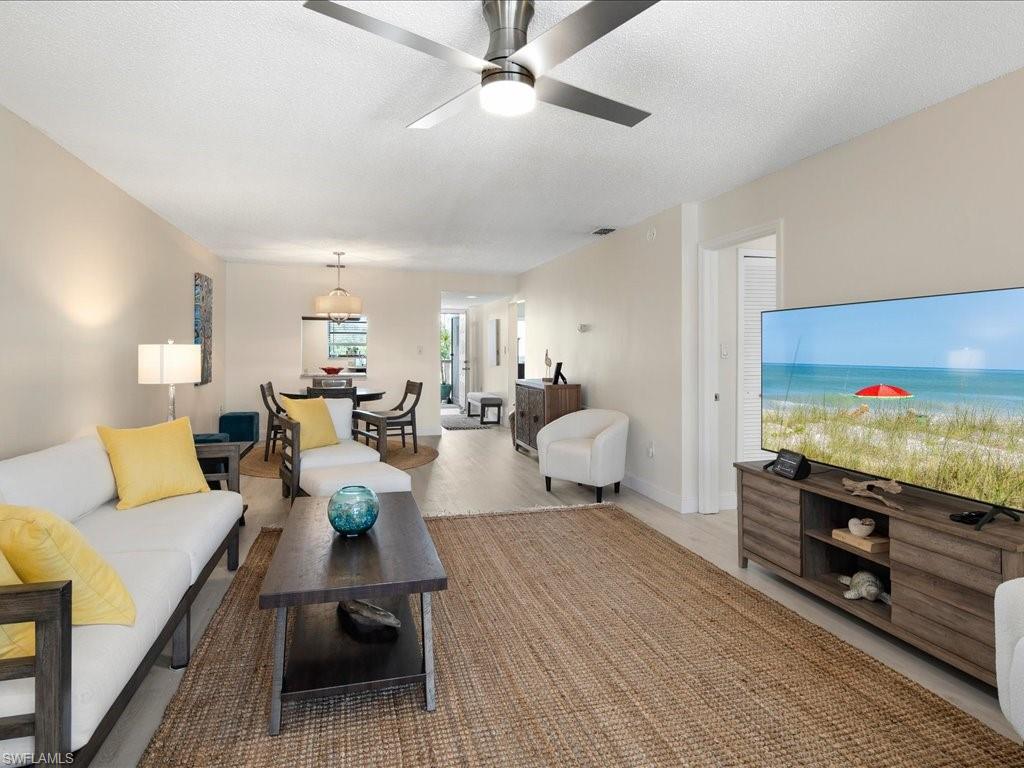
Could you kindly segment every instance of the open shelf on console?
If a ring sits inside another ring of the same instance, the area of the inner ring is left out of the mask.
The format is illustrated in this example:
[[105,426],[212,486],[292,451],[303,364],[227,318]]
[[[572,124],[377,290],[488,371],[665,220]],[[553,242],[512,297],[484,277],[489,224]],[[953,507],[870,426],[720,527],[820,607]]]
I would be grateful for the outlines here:
[[851,600],[846,599],[842,594],[849,588],[839,583],[838,579],[841,574],[836,572],[826,572],[810,577],[811,582],[822,597],[827,597],[833,602],[837,602],[849,612],[874,623],[881,621],[890,622],[891,613],[890,606],[880,601],[871,602],[865,599]]
[[875,553],[869,552],[859,549],[840,540],[833,538],[831,534],[831,529],[806,529],[804,532],[805,535],[837,548],[862,557],[885,568],[890,568],[890,558],[888,552],[879,552]]

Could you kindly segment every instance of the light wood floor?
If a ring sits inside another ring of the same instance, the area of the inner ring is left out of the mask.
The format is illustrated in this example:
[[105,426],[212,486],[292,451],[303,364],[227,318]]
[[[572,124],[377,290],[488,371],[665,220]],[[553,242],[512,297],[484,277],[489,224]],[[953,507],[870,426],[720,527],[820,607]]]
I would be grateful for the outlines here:
[[[1019,741],[1000,711],[994,690],[851,617],[823,601],[806,594],[752,563],[745,571],[736,564],[736,519],[734,511],[711,516],[681,515],[625,487],[618,496],[609,492],[604,500],[615,502],[644,522],[743,581],[929,689],[1001,733]],[[412,471],[413,493],[425,515],[588,503],[593,501],[592,491],[555,480],[552,493],[546,493],[535,460],[513,450],[507,429],[492,428],[487,430],[445,431],[442,436],[422,438],[440,451],[437,461]],[[168,669],[166,656],[153,668],[104,745],[93,765],[118,767],[135,765],[143,752],[184,672]],[[287,506],[280,497],[280,484],[276,481],[242,477],[242,490],[249,507],[241,541],[243,558],[262,525],[281,525],[287,517]],[[215,571],[193,607],[192,624],[194,648],[232,579],[223,563]]]

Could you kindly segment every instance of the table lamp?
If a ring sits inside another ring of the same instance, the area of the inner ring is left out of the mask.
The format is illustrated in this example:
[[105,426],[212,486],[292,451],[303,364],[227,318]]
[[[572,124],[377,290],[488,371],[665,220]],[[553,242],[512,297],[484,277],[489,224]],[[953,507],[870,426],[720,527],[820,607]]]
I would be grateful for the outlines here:
[[138,384],[169,384],[167,421],[175,420],[175,385],[181,383],[198,383],[201,379],[201,344],[188,344],[176,345],[171,339],[165,344],[138,344]]

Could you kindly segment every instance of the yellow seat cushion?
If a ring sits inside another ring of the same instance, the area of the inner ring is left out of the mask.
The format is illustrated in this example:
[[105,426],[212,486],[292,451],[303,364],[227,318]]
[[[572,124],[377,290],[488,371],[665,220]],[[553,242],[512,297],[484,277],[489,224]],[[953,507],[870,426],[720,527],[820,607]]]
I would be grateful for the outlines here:
[[96,428],[107,450],[115,479],[119,498],[117,509],[128,509],[169,497],[210,491],[197,457],[189,418],[183,417],[171,422],[139,428],[118,429],[102,426]]
[[[23,623],[0,625],[0,659],[14,658],[34,655],[35,647],[35,638],[34,625],[31,621]],[[0,586],[9,586],[18,585],[23,583],[0,551]]]
[[19,579],[25,583],[71,580],[72,584],[72,623],[77,625],[88,624],[134,624],[136,613],[134,602],[116,571],[91,547],[80,532],[69,522],[49,512],[37,508],[0,505],[0,550]]
[[305,399],[293,399],[282,396],[281,400],[288,417],[300,424],[300,452],[311,449],[339,443],[334,425],[325,401],[322,397]]

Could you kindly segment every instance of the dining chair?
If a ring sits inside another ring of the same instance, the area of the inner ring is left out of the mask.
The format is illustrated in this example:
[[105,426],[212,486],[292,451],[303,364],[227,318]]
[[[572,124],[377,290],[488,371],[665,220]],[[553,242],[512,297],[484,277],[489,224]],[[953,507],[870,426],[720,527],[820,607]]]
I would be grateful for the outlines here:
[[[423,383],[409,380],[406,384],[402,399],[394,408],[383,411],[370,411],[375,415],[385,417],[386,435],[401,434],[402,446],[406,447],[406,429],[410,430],[414,449],[414,453],[418,453],[418,440],[415,411],[422,393]],[[406,403],[412,397],[411,404]]]
[[276,452],[276,445],[282,434],[282,429],[278,417],[286,412],[277,400],[272,383],[267,382],[260,385],[261,396],[268,413],[268,419],[265,443],[264,462],[269,461],[270,452]]
[[313,376],[312,380],[314,388],[322,388],[351,387],[353,383],[353,379],[349,377],[325,376]]
[[340,387],[323,387],[311,386],[307,388],[306,393],[308,398],[314,398],[318,397],[335,399],[348,398],[352,400],[354,410],[358,407],[357,388],[352,386]]

